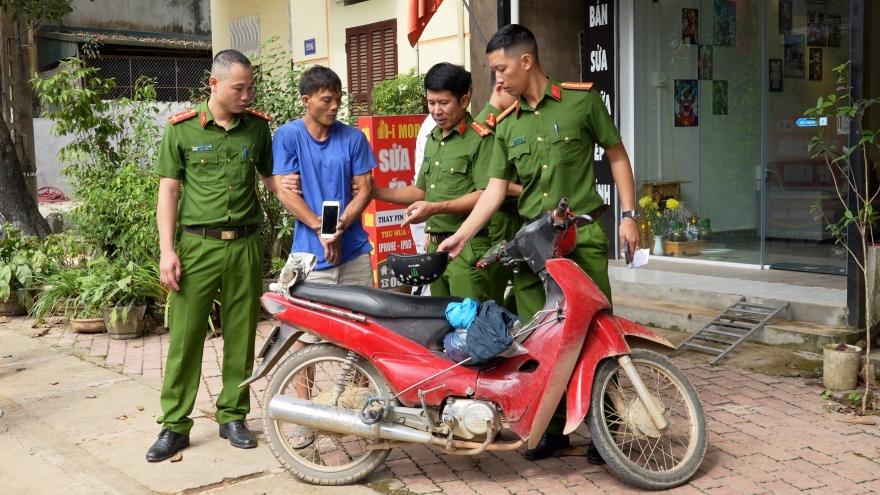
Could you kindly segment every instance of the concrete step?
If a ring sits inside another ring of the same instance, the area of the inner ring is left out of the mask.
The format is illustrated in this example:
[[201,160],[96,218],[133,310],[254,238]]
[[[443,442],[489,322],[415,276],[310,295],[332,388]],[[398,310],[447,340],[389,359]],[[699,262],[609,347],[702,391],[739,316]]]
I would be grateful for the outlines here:
[[609,266],[609,274],[616,307],[617,296],[708,308],[714,310],[716,315],[744,295],[747,302],[777,306],[789,301],[792,320],[836,327],[845,327],[848,313],[845,290],[752,280],[687,273],[678,273],[655,270],[630,269],[619,266]]
[[[646,326],[652,326],[694,333],[716,317],[724,308],[719,309],[664,301],[630,297],[622,295],[618,292],[614,296],[614,313]],[[788,321],[783,318],[775,318],[752,336],[748,341],[780,346],[792,349],[820,353],[824,344],[844,341],[852,344],[865,334],[862,330],[795,320]]]

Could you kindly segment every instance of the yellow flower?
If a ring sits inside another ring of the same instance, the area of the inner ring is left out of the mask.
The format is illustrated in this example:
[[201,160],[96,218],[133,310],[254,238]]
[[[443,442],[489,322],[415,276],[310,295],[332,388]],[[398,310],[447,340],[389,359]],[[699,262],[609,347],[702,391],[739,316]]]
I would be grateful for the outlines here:
[[666,207],[671,210],[678,210],[681,206],[680,202],[672,198],[671,198],[666,201]]
[[649,196],[645,196],[639,200],[639,204],[642,208],[646,208],[653,202],[651,198]]

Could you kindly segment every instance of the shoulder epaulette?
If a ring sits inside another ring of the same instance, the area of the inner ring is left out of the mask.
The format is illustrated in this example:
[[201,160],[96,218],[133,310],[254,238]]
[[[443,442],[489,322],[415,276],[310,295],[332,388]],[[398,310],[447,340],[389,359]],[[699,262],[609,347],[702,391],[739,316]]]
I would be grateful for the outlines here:
[[496,117],[496,123],[499,122],[517,108],[519,103],[518,101],[509,107]]
[[559,85],[564,89],[576,90],[589,91],[593,86],[593,82],[566,82]]
[[245,110],[248,113],[264,119],[264,120],[271,121],[272,119],[270,116],[254,109],[249,108]]
[[198,113],[196,109],[192,109],[186,111],[175,114],[168,117],[168,121],[173,125],[191,118],[196,116]]
[[482,137],[489,135],[492,131],[488,128],[476,121],[471,123],[471,127]]

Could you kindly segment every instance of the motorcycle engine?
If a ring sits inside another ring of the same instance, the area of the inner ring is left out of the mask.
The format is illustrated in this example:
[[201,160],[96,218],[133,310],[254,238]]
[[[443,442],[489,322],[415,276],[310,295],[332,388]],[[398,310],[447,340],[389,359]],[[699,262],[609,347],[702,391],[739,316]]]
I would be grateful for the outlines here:
[[447,398],[442,414],[442,420],[453,432],[454,436],[465,439],[472,439],[476,437],[484,437],[491,430],[497,433],[502,427],[501,415],[495,405],[489,402],[464,399]]

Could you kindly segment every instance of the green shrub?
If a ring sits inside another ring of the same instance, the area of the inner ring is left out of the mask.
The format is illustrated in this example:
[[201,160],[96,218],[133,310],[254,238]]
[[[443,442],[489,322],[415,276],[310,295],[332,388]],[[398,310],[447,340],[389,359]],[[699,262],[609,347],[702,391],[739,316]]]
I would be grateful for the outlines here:
[[424,91],[424,75],[416,73],[415,67],[405,74],[399,74],[393,79],[383,81],[375,85],[372,90],[372,114],[377,116],[386,115],[407,115],[424,114],[428,112]]

